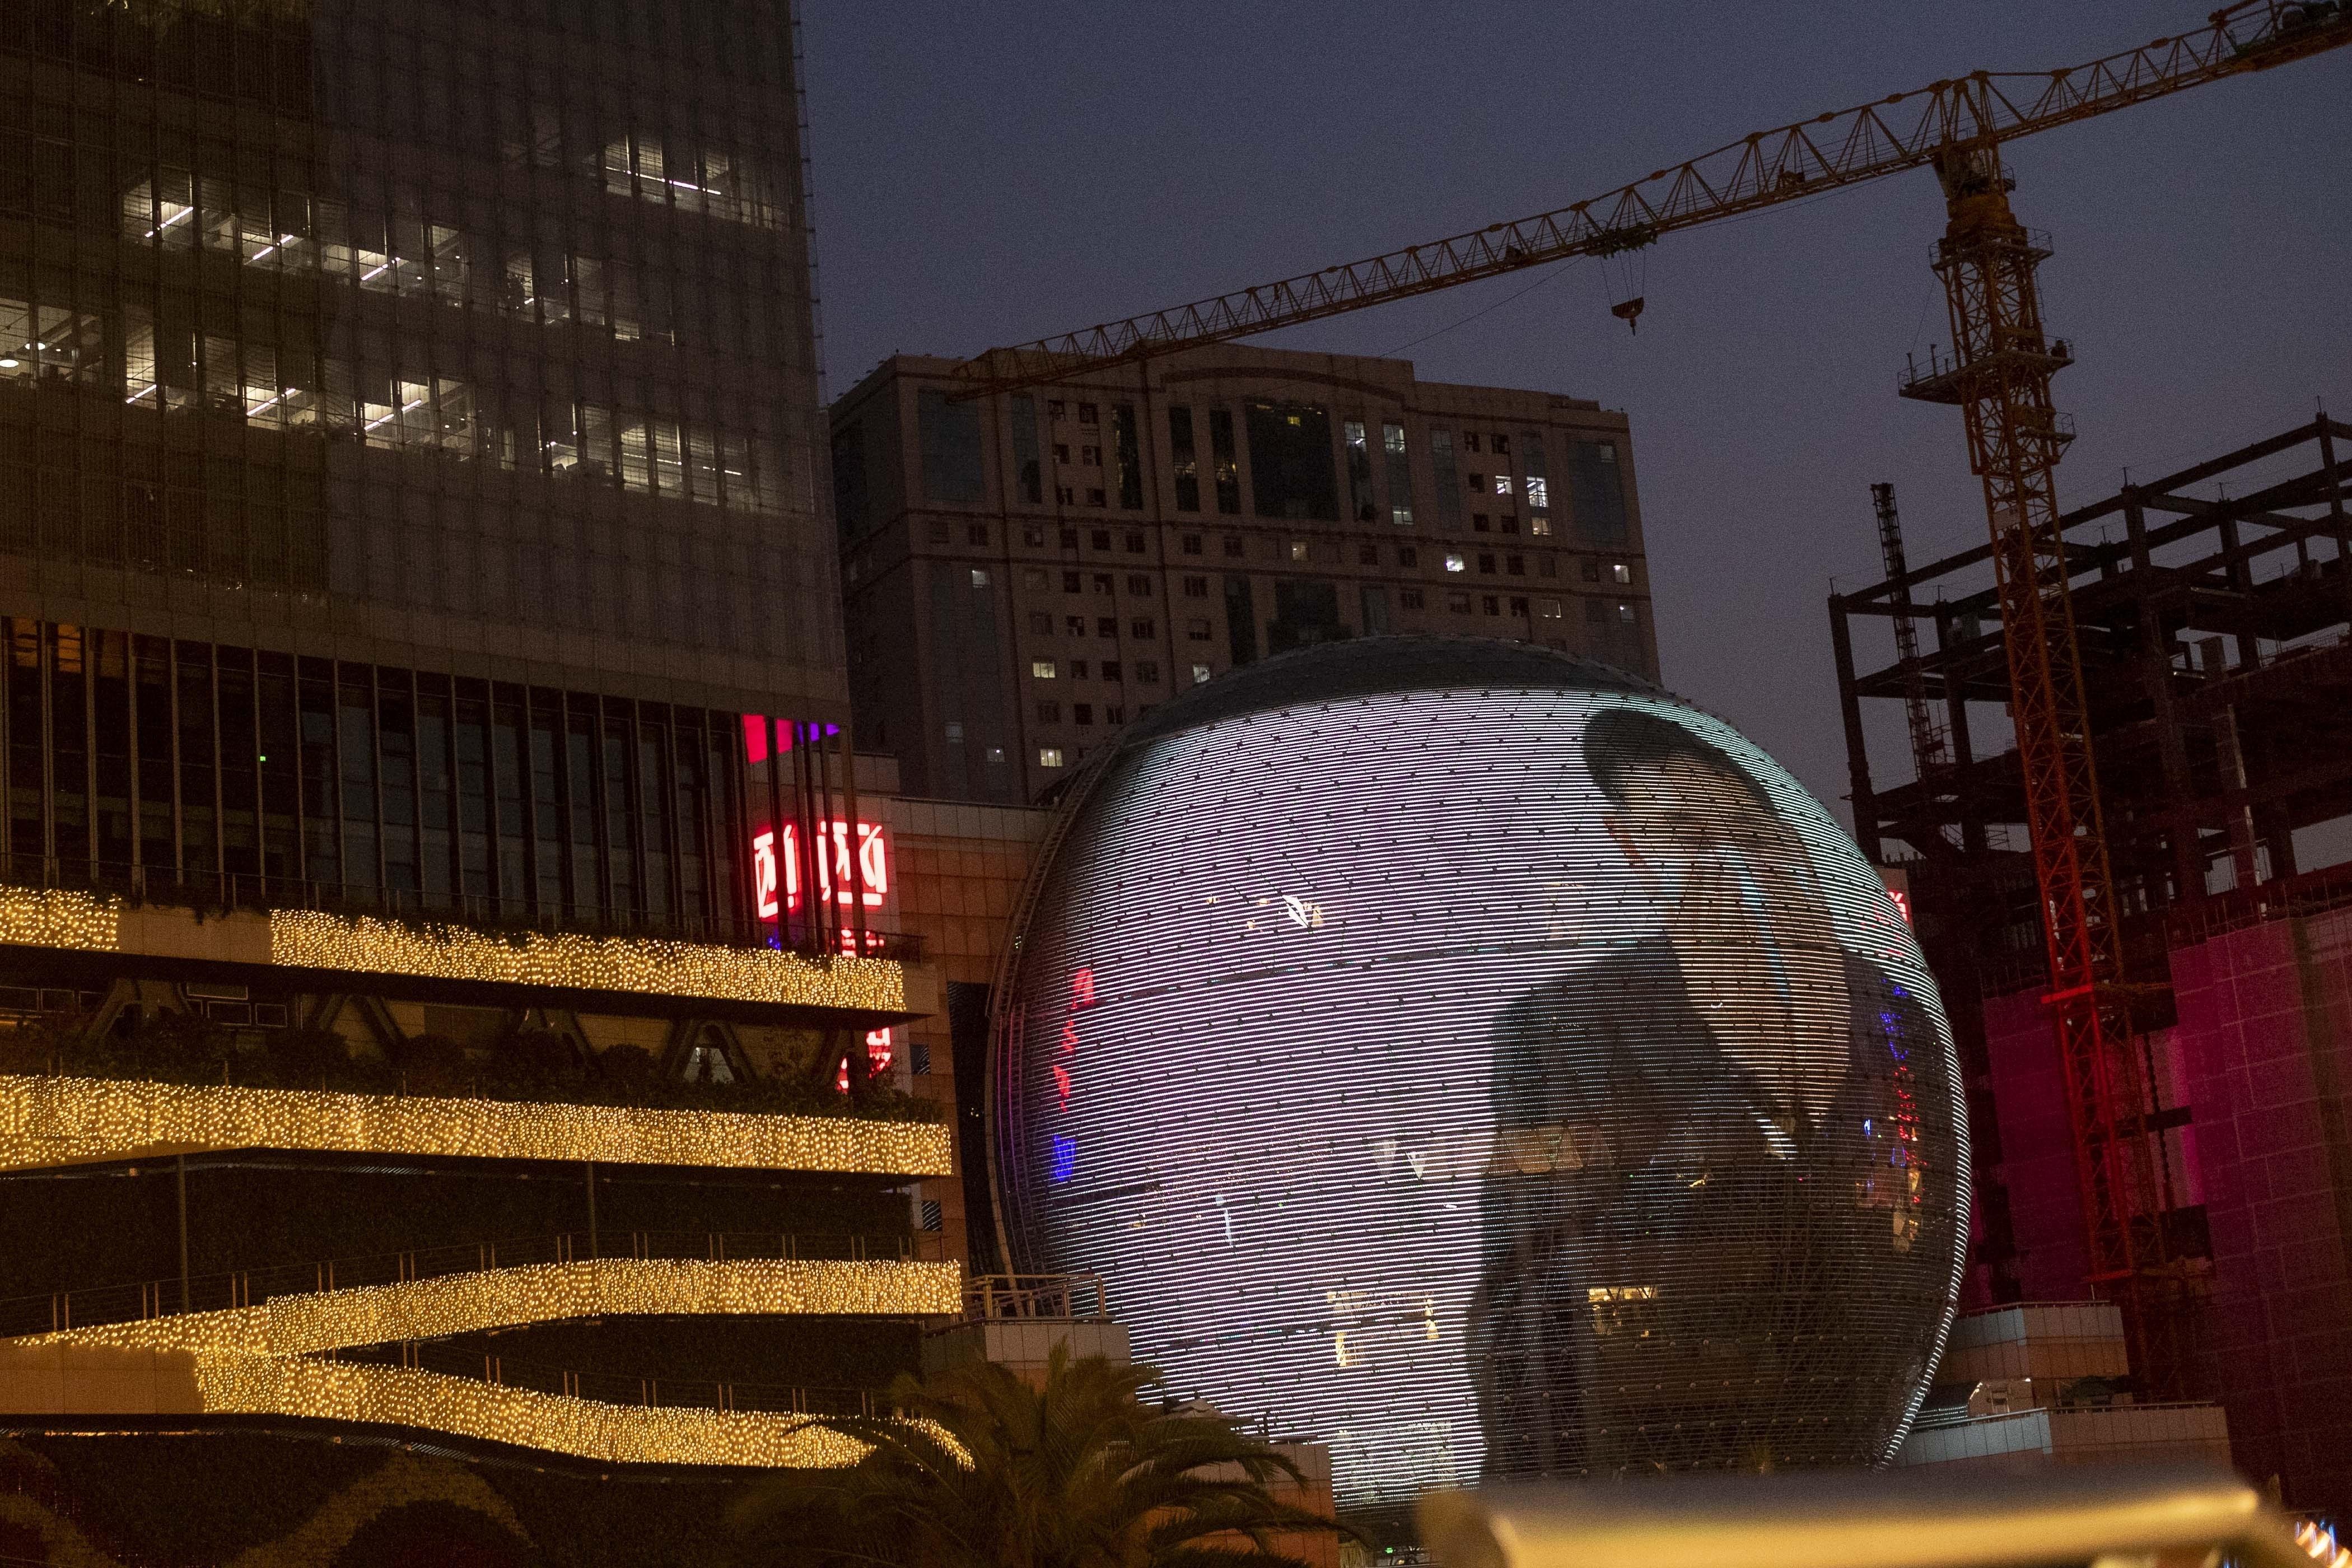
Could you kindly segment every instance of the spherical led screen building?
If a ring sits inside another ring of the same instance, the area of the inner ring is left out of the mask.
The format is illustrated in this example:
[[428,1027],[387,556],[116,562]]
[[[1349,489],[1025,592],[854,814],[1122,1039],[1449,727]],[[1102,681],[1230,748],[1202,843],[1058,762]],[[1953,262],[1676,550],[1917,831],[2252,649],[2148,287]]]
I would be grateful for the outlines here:
[[1001,1229],[1014,1268],[1100,1275],[1112,1310],[1177,1393],[1329,1445],[1342,1510],[1372,1516],[1427,1489],[1509,1477],[1884,1461],[1903,1438],[1950,1320],[1962,1261],[1967,1155],[1953,1047],[1939,1000],[1901,912],[1847,836],[1780,767],[1725,724],[1633,676],[1520,643],[1382,637],[1308,648],[1225,675],[1146,715],[1073,783],[996,1004],[989,1096]]

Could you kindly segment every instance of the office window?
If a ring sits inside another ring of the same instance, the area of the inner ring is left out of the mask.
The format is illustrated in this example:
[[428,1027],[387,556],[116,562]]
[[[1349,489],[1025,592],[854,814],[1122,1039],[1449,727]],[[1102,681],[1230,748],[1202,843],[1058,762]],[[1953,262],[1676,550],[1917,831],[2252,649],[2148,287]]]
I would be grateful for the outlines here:
[[1110,573],[1097,573],[1092,574],[1094,592],[1100,595],[1109,595],[1114,592],[1114,578]]
[[1156,635],[1156,627],[1154,620],[1150,618],[1136,618],[1130,622],[1130,635],[1137,638],[1149,639]]
[[1032,634],[1051,637],[1053,630],[1053,618],[1048,613],[1034,612],[1029,616],[1029,623]]
[[1338,521],[1339,515],[1329,411],[1315,404],[1255,402],[1246,405],[1247,435],[1252,455],[1253,502],[1258,516],[1273,519]]
[[1009,413],[1018,497],[1030,504],[1042,503],[1043,483],[1034,401],[1031,394],[1015,394],[1010,399]]
[[990,533],[988,525],[984,523],[970,523],[967,528],[967,543],[977,546],[986,546],[990,541]]
[[1525,559],[1523,555],[1512,554],[1505,557],[1505,568],[1507,574],[1517,575],[1524,575],[1526,572]]
[[1071,677],[1075,679],[1084,679],[1088,674],[1088,665],[1085,659],[1076,659],[1071,661],[1069,668]]
[[1489,438],[1490,450],[1496,454],[1507,454],[1510,449],[1508,437],[1502,433],[1494,433]]
[[1057,502],[1064,506],[1076,505],[1075,490],[1072,487],[1057,486],[1056,490]]
[[1466,475],[1466,488],[1472,494],[1485,494],[1486,488],[1486,475],[1474,472]]
[[1082,637],[1086,636],[1087,622],[1085,616],[1073,615],[1065,617],[1065,629],[1067,635],[1073,637]]
[[1101,468],[1101,448],[1096,445],[1082,446],[1080,461],[1082,466],[1091,468]]
[[1528,600],[1522,596],[1512,596],[1508,602],[1510,614],[1516,616],[1526,616],[1528,613]]
[[1483,614],[1492,616],[1500,615],[1499,596],[1492,595],[1481,595],[1481,606]]
[[1399,601],[1401,608],[1408,610],[1422,610],[1424,605],[1424,595],[1423,590],[1416,588],[1405,588],[1399,591]]
[[1364,585],[1360,593],[1361,630],[1367,635],[1377,635],[1391,630],[1389,612],[1388,589],[1378,585]]
[[1081,726],[1089,725],[1093,722],[1093,710],[1091,704],[1082,702],[1072,704],[1072,719],[1075,723]]
[[[1238,468],[1234,426],[1231,411],[1223,408],[1212,409],[1209,416],[1213,467],[1216,494],[1217,511],[1223,515],[1235,515],[1240,511]],[[1238,553],[1237,550],[1229,549],[1228,553]]]
[[1098,637],[1108,639],[1115,639],[1118,634],[1118,622],[1114,616],[1101,616],[1097,618],[1096,632]]
[[1078,422],[1081,426],[1099,426],[1098,408],[1094,403],[1082,402],[1077,405]]
[[1190,575],[1182,579],[1182,592],[1186,597],[1206,597],[1208,593],[1208,581],[1204,576]]
[[1371,470],[1366,426],[1361,419],[1344,421],[1342,427],[1342,441],[1349,490],[1349,516],[1359,521],[1372,521],[1376,513],[1371,490]]
[[1054,399],[1049,401],[1047,405],[1049,418],[1054,421],[1061,421],[1066,417],[1066,401],[1062,399]]
[[935,502],[971,503],[984,500],[980,407],[977,402],[953,402],[944,391],[923,390],[918,393],[918,417],[922,483],[926,498]]
[[1390,507],[1390,519],[1393,526],[1411,527],[1415,520],[1412,501],[1412,489],[1405,427],[1401,424],[1384,424],[1383,430],[1386,472],[1385,476]]
[[1093,548],[1107,551],[1111,548],[1111,534],[1108,529],[1097,529],[1090,531],[1089,542]]
[[975,588],[985,588],[989,584],[988,573],[983,569],[975,568],[970,571],[971,585]]
[[1538,557],[1539,575],[1549,578],[1558,576],[1558,563],[1556,558],[1549,553]]
[[1480,449],[1480,437],[1476,432],[1465,432],[1463,436],[1463,449],[1469,453],[1477,453]]
[[1075,570],[1066,570],[1063,574],[1062,588],[1066,594],[1076,594],[1082,592],[1082,574]]
[[1057,700],[1040,700],[1036,705],[1036,717],[1042,722],[1059,722],[1061,716],[1061,705]]
[[1210,640],[1212,634],[1212,623],[1208,618],[1193,617],[1187,620],[1186,630],[1189,640]]
[[1307,562],[1309,558],[1309,547],[1307,542],[1301,540],[1293,540],[1288,544],[1288,558],[1295,562]]
[[1636,623],[1637,617],[1634,606],[1628,603],[1619,603],[1616,607],[1618,620],[1622,625],[1631,626]]
[[1360,565],[1376,566],[1378,563],[1378,545],[1370,543],[1360,544],[1358,551],[1358,560]]
[[1211,667],[1205,664],[1194,663],[1191,668],[1192,679],[1195,685],[1208,683],[1212,674]]
[[928,538],[929,542],[942,544],[949,543],[951,536],[950,523],[945,518],[932,519],[928,525]]
[[1499,473],[1494,476],[1494,493],[1499,497],[1511,497],[1514,493],[1514,482],[1512,477],[1507,473]]
[[1052,679],[1057,678],[1057,667],[1055,661],[1051,659],[1038,659],[1032,662],[1032,673],[1034,678],[1041,679]]
[[1199,555],[1202,553],[1202,536],[1197,533],[1187,533],[1181,536],[1180,545],[1181,553],[1189,555]]
[[1601,582],[1601,563],[1590,557],[1580,560],[1581,580],[1591,583]]
[[1107,507],[1106,492],[1103,489],[1096,488],[1087,490],[1087,505],[1096,508]]
[[1461,521],[1462,505],[1462,485],[1454,450],[1453,432],[1434,429],[1431,434],[1431,453],[1437,526],[1446,529],[1458,529]]
[[1113,458],[1112,487],[1118,493],[1118,504],[1123,510],[1139,510],[1143,505],[1141,470],[1136,410],[1132,405],[1121,404],[1113,405],[1111,451]]
[[1043,768],[1061,768],[1064,764],[1064,752],[1061,747],[1040,747],[1037,753],[1038,765]]
[[1449,573],[1464,573],[1466,569],[1466,561],[1463,554],[1456,552],[1448,552],[1444,559],[1444,570]]
[[1046,568],[1040,567],[1024,567],[1023,571],[1023,584],[1025,589],[1045,592],[1050,586],[1050,575]]
[[1024,526],[1023,531],[1023,542],[1025,546],[1034,547],[1041,547],[1045,544],[1045,533],[1043,525],[1030,524]]
[[1124,547],[1129,552],[1140,553],[1146,550],[1146,538],[1143,531],[1131,530],[1127,531],[1124,537]]
[[1059,543],[1062,548],[1074,550],[1078,547],[1080,535],[1078,531],[1073,527],[1063,527],[1059,531]]
[[1117,660],[1104,660],[1100,669],[1100,679],[1108,682],[1120,682],[1123,679],[1121,663]]
[[1228,557],[1241,557],[1244,553],[1244,542],[1239,535],[1225,535],[1223,542],[1223,553]]
[[1629,563],[1620,562],[1612,563],[1612,574],[1613,582],[1622,584],[1630,584],[1633,579]]
[[1542,598],[1538,603],[1538,612],[1543,618],[1551,619],[1562,618],[1563,610],[1562,602],[1556,598]]
[[1135,679],[1139,684],[1156,684],[1160,679],[1156,660],[1138,660],[1135,667]]
[[1519,530],[1518,519],[1514,515],[1506,514],[1499,519],[1499,532],[1507,535],[1516,535]]
[[1180,510],[1196,512],[1201,510],[1201,495],[1194,437],[1193,410],[1190,407],[1179,405],[1169,409],[1169,423],[1172,473],[1176,508]]
[[1549,483],[1546,453],[1540,434],[1529,431],[1523,438],[1521,450],[1525,500],[1528,510],[1540,525],[1536,531],[1549,532]]
[[1597,543],[1621,543],[1627,538],[1628,521],[1617,450],[1613,442],[1576,441],[1570,445],[1570,499],[1571,518],[1584,540]]
[[1401,567],[1413,567],[1417,565],[1417,549],[1410,545],[1402,545],[1398,548],[1398,563]]
[[1496,556],[1490,552],[1481,552],[1477,558],[1477,570],[1484,574],[1493,574],[1496,571]]
[[1130,574],[1127,579],[1127,591],[1130,596],[1149,596],[1153,593],[1153,579],[1146,574]]
[[1054,460],[1058,467],[1068,467],[1071,461],[1069,446],[1066,443],[1055,443],[1053,447]]
[[1491,521],[1488,514],[1477,513],[1473,515],[1473,531],[1483,532],[1491,531]]
[[1459,614],[1468,614],[1471,610],[1471,595],[1465,592],[1454,592],[1448,595],[1448,607],[1450,611]]
[[1115,704],[1105,706],[1104,716],[1106,724],[1115,726],[1122,724],[1125,721],[1125,709],[1123,705]]

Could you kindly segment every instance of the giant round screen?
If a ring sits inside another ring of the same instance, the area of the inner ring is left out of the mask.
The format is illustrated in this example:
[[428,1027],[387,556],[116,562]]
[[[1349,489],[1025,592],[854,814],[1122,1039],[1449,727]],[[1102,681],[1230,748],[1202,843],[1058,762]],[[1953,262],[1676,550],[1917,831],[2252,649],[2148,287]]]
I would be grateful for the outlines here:
[[996,1007],[990,1099],[1002,1228],[1016,1268],[1100,1276],[1112,1310],[1178,1392],[1329,1445],[1342,1509],[1370,1516],[1427,1489],[1511,1477],[1884,1461],[1903,1438],[1950,1321],[1962,1260],[1966,1148],[1948,1025],[1902,912],[1843,831],[1781,768],[1723,722],[1631,676],[1527,644],[1390,637],[1309,648],[1230,674],[1150,713],[1075,781]]

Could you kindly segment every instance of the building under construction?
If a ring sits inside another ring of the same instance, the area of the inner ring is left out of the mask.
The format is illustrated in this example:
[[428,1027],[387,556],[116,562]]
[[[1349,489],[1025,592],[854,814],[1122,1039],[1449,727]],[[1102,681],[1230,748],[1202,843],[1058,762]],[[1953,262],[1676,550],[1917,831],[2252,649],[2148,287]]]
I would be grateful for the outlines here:
[[[2063,517],[2074,622],[2144,1091],[2119,1126],[2149,1179],[2128,1220],[2143,1294],[2162,1306],[2139,1398],[2220,1397],[2240,1465],[2304,1506],[2352,1504],[2352,1457],[2337,1438],[2352,1387],[2352,426],[2323,417],[2164,478],[2126,487]],[[1905,564],[1891,489],[1876,495],[1887,577],[1830,601],[1858,837],[1867,853],[1906,872],[1918,933],[1942,984],[1970,1073],[1979,1208],[1968,1288],[1969,1304],[2079,1299],[2094,1271],[2083,1174],[2100,1156],[2077,1148],[2051,1013],[2022,771],[2009,721],[2010,668],[1988,545],[1914,568]],[[1870,702],[1901,705],[1911,755],[1890,781],[1874,773],[1864,736]],[[1872,668],[1857,665],[1856,645],[1892,655]]]

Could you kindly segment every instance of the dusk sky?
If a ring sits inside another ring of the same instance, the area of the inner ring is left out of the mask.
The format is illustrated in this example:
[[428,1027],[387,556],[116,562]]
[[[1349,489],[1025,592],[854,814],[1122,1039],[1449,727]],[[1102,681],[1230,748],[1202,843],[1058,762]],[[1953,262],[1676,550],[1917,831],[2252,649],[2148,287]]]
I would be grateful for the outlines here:
[[[2036,70],[2074,64],[2200,23],[2202,4],[1688,6],[1326,5],[1061,7],[817,4],[806,7],[807,78],[824,355],[835,395],[890,352],[970,354],[1567,205],[1747,134],[1980,68]],[[1593,398],[1630,415],[1665,682],[1741,726],[1843,816],[1846,779],[1824,605],[1833,577],[1854,584],[1878,575],[1868,485],[1895,482],[1914,563],[1979,542],[1987,527],[1955,410],[1901,402],[1893,388],[1906,354],[1949,342],[1941,289],[1927,265],[1943,207],[1926,171],[1667,238],[1645,254],[1640,335],[1609,315],[1613,280],[1596,261],[1513,276],[1253,341],[1276,346],[1407,357],[1422,378],[1529,387]],[[2016,210],[2055,247],[2042,274],[2051,329],[2077,345],[2056,397],[2082,431],[2059,476],[2067,507],[2174,469],[2352,402],[2352,58],[2340,54],[2196,89],[2011,144]],[[1873,732],[1882,774],[1902,773],[1899,712]]]

